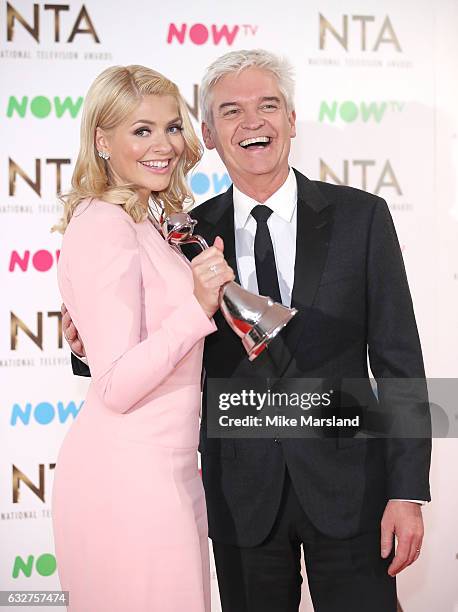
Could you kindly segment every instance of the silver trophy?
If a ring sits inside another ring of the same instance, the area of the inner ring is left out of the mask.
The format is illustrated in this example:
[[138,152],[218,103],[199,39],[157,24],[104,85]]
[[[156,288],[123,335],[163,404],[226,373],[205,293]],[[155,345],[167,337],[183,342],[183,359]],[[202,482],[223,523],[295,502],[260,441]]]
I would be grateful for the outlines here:
[[[297,312],[296,308],[289,308],[275,302],[269,297],[265,297],[254,294],[244,289],[234,281],[230,281],[222,286],[219,299],[220,309],[228,324],[241,339],[250,361],[254,360],[267,346],[283,327],[287,325]],[[165,239],[171,244],[179,247],[183,244],[197,243],[204,250],[210,247],[203,237],[193,234],[194,228],[197,222],[184,212],[177,212],[168,216],[162,225],[162,233]]]

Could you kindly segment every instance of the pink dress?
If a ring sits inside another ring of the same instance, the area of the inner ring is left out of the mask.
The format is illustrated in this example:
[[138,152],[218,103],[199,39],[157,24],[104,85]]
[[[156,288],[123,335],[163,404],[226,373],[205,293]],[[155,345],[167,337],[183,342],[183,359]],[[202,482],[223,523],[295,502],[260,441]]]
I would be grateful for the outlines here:
[[149,220],[137,225],[121,207],[97,200],[80,203],[64,235],[57,276],[62,297],[84,343],[92,378],[84,406],[65,438],[58,457],[53,490],[53,521],[57,562],[62,589],[70,591],[70,611],[75,612],[210,612],[210,595],[206,505],[197,463],[201,368],[204,337],[216,330],[193,295],[193,277],[187,262],[164,241]]

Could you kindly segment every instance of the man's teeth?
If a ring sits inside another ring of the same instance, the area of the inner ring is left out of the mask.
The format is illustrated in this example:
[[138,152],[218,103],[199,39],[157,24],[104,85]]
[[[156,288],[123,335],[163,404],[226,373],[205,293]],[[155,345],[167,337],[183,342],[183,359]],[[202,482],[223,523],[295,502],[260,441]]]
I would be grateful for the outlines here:
[[260,136],[261,137],[247,139],[239,143],[241,147],[245,147],[252,144],[256,144],[260,143],[262,144],[266,144],[270,142],[270,137]]
[[167,161],[149,161],[139,162],[146,166],[151,167],[160,168],[164,168],[168,166],[169,162],[169,160],[165,160]]

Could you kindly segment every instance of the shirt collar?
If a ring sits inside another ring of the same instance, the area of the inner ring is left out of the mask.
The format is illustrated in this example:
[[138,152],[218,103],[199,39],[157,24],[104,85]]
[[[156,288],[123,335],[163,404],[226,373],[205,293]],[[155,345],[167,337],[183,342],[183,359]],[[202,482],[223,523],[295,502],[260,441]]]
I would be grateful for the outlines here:
[[[297,202],[297,179],[291,167],[288,176],[286,180],[279,189],[270,196],[263,204],[267,206],[276,214],[287,222],[291,222]],[[252,209],[260,203],[241,192],[234,184],[233,187],[234,217],[236,227],[245,227],[250,215]]]

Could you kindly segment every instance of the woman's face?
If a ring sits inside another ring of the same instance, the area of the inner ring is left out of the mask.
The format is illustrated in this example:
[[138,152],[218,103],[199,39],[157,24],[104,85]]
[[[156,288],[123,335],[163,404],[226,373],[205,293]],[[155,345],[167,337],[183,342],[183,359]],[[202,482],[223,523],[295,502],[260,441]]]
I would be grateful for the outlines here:
[[149,95],[143,98],[137,108],[117,127],[107,131],[97,128],[96,140],[97,150],[108,152],[110,156],[108,163],[116,184],[132,183],[138,186],[140,199],[146,205],[150,193],[162,191],[168,187],[173,172],[185,148],[185,144],[182,132],[182,124],[176,99],[170,95],[159,96]]

